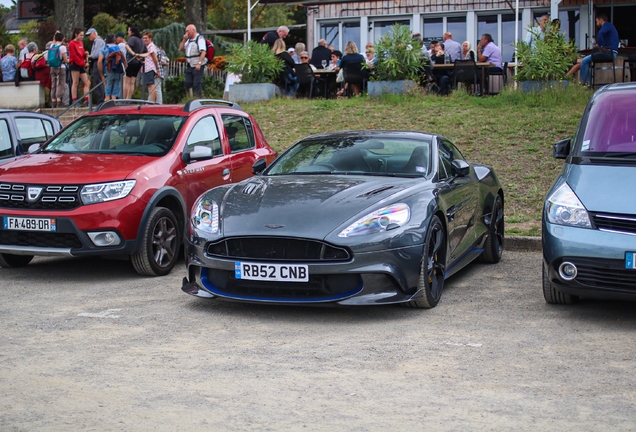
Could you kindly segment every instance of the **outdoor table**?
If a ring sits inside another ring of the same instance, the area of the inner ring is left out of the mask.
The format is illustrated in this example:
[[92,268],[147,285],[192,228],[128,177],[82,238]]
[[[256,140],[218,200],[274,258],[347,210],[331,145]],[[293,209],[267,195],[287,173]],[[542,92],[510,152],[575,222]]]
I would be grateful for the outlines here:
[[[485,83],[485,77],[487,73],[489,76],[489,70],[491,67],[495,67],[495,65],[489,62],[476,62],[476,67],[482,70],[481,77],[481,89],[482,94],[486,94],[489,92],[484,91]],[[444,70],[454,70],[454,63],[446,63],[442,64],[438,63],[433,65],[433,69]]]
[[[338,73],[339,72],[335,70],[319,69],[314,70],[314,75],[319,78],[325,79],[325,85],[329,92],[332,90],[336,90],[338,86],[336,82],[336,78]],[[324,96],[327,98],[328,94]]]

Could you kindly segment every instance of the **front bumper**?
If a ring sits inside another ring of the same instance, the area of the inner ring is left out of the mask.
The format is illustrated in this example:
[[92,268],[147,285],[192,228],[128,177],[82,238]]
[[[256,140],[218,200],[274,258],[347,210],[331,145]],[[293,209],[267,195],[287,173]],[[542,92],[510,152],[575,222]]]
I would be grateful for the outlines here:
[[[146,206],[145,202],[132,195],[123,199],[91,205],[84,205],[71,210],[61,211],[0,209],[0,221],[2,216],[11,216],[56,219],[56,232],[17,231],[4,229],[0,222],[0,252],[22,255],[67,256],[102,255],[128,255],[135,252],[137,235],[141,218]],[[113,232],[120,238],[120,243],[115,246],[96,246],[89,235],[98,232]]]
[[[625,269],[625,262],[626,252],[636,252],[636,236],[627,234],[549,224],[544,219],[542,231],[543,258],[548,277],[556,289],[565,293],[582,297],[616,299],[629,299],[636,300],[636,269]],[[575,265],[577,269],[577,276],[571,281],[564,280],[559,274],[559,266],[566,261]]]
[[234,278],[235,264],[237,260],[207,256],[201,247],[187,241],[186,250],[188,277],[183,279],[182,290],[187,293],[202,298],[216,298],[229,300],[260,303],[285,304],[362,305],[370,305],[400,303],[420,298],[422,294],[417,288],[423,245],[415,245],[396,249],[354,254],[350,260],[333,262],[299,262],[294,264],[308,264],[310,283],[238,281]]

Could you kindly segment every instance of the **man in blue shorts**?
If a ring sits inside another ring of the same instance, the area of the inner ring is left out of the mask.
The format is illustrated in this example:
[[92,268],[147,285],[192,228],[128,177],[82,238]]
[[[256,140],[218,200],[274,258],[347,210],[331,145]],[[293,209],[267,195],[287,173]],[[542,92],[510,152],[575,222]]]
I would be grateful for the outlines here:
[[114,35],[110,34],[105,37],[105,45],[100,52],[97,61],[99,73],[102,80],[107,79],[105,86],[105,100],[121,98],[122,78],[124,71],[126,59],[116,42]]

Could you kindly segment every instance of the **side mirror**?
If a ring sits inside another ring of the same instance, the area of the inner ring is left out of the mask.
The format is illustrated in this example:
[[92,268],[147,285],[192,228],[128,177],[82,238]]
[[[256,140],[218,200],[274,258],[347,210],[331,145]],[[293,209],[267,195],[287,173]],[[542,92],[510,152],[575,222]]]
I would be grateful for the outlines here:
[[553,157],[557,159],[566,159],[570,152],[571,140],[570,138],[559,141],[555,144],[553,152]]
[[[37,151],[41,146],[41,144],[33,144],[28,147],[28,153],[33,153]],[[20,145],[19,148],[21,148]]]
[[183,153],[182,160],[186,163],[190,163],[191,161],[200,160],[211,159],[213,156],[211,148],[204,146],[194,146],[193,150],[189,153],[185,152]]
[[454,173],[459,176],[465,176],[469,174],[470,170],[470,165],[465,161],[460,159],[456,159],[451,162],[451,163]]
[[259,159],[253,164],[252,169],[252,173],[256,175],[261,173],[266,167],[267,163],[266,159]]

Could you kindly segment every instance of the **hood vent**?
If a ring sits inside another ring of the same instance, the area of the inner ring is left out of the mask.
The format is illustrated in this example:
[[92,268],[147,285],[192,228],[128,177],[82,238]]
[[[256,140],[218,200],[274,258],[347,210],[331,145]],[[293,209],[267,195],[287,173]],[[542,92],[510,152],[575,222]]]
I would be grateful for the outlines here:
[[394,186],[382,186],[382,187],[369,191],[357,196],[357,197],[361,198],[362,197],[367,197],[376,195],[390,189],[394,188]]
[[250,195],[254,195],[258,193],[263,187],[263,184],[258,182],[250,182],[245,185],[245,186],[242,191],[243,194]]

